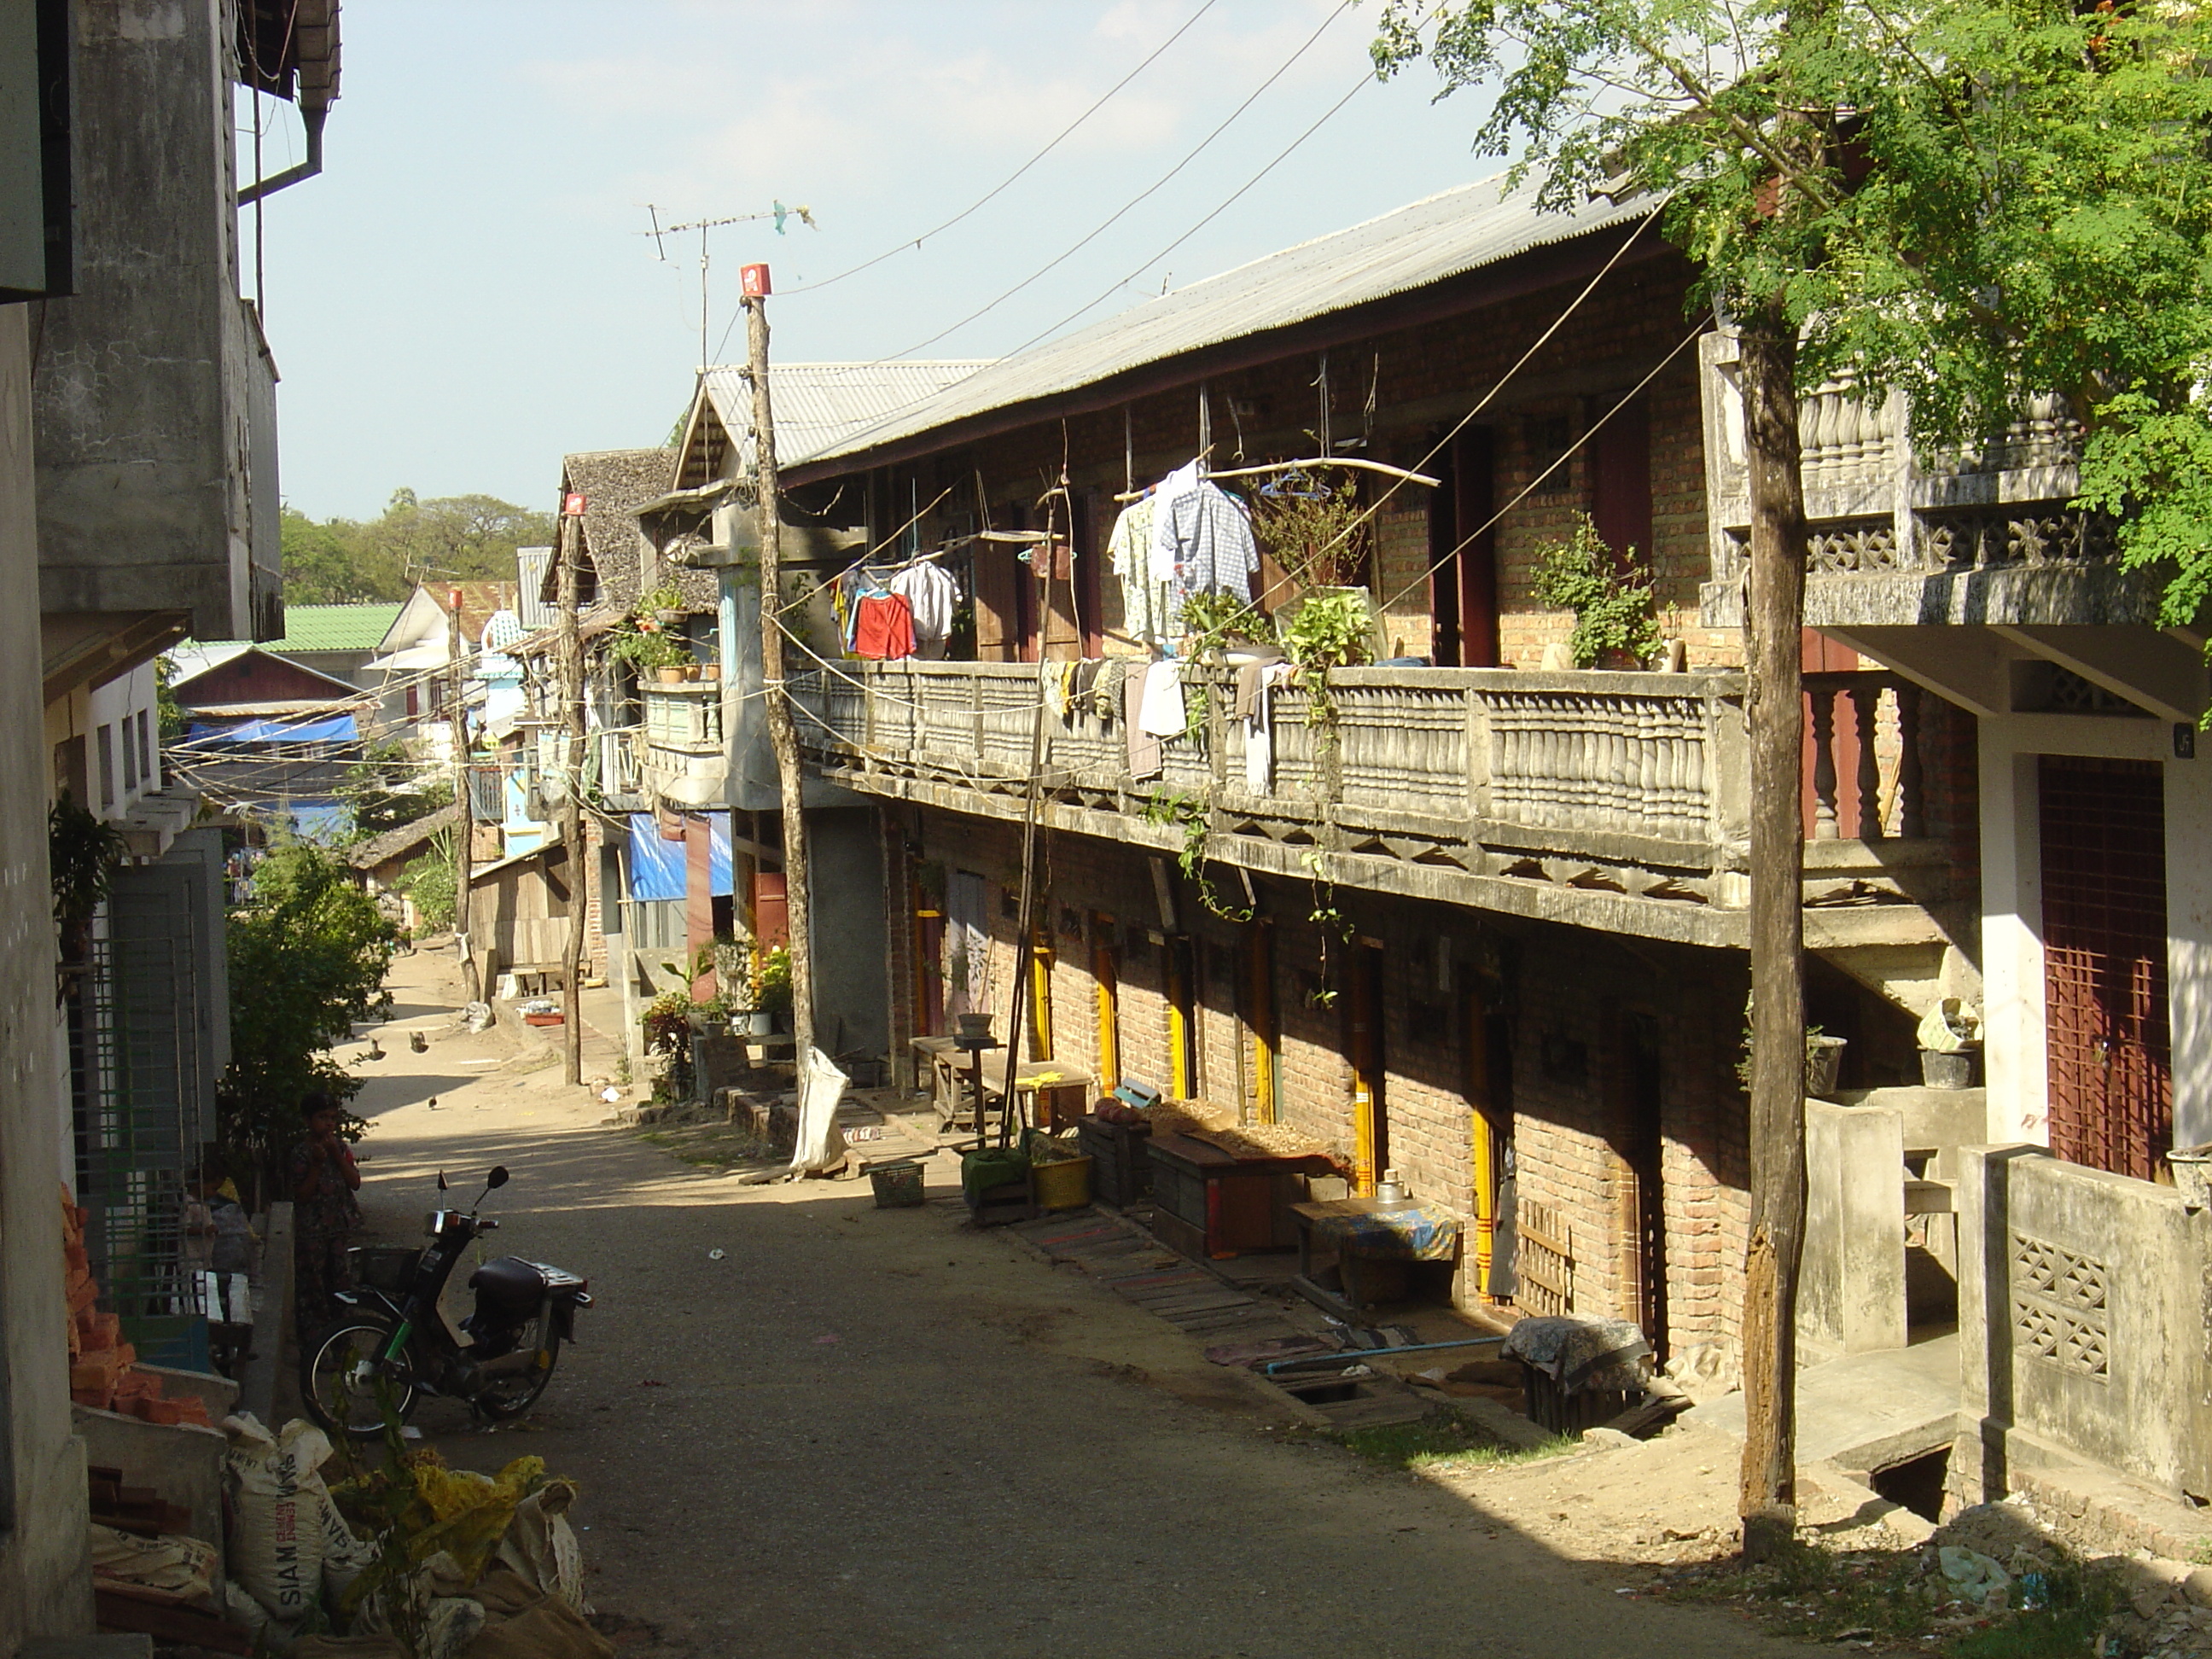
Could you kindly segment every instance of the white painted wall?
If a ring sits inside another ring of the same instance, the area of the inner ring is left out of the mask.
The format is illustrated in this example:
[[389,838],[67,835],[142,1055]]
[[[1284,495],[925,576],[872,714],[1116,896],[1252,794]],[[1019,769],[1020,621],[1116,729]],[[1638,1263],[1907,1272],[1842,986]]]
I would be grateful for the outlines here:
[[2212,860],[2206,859],[2205,836],[2212,826],[2212,747],[2198,760],[2175,759],[2169,723],[2154,719],[2035,714],[1984,716],[1978,721],[1988,1131],[1991,1141],[2048,1143],[2037,756],[2047,754],[2156,762],[2163,767],[2166,852],[2168,973],[2176,1145],[2212,1142]]

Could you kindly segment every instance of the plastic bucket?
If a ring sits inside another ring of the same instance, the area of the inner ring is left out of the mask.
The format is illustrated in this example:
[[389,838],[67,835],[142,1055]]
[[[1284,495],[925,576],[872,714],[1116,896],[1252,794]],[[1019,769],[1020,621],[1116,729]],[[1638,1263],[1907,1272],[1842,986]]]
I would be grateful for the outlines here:
[[921,1206],[925,1202],[923,1167],[918,1162],[908,1160],[872,1166],[869,1172],[877,1208]]
[[1972,1048],[1948,1051],[1921,1049],[1918,1055],[1924,1087],[1942,1090],[1963,1090],[1973,1087],[1977,1054]]
[[1825,1097],[1832,1094],[1837,1087],[1841,1060],[1848,1040],[1823,1035],[1807,1037],[1806,1041],[1805,1091],[1808,1097]]
[[1091,1157],[1085,1156],[1042,1163],[1032,1163],[1031,1172],[1035,1204],[1045,1210],[1060,1210],[1081,1207],[1090,1202]]

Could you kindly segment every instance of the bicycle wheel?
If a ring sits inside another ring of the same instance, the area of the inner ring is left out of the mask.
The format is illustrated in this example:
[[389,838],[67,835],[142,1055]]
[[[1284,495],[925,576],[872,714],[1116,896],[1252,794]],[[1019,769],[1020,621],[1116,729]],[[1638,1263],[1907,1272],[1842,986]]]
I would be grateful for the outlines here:
[[303,1352],[301,1385],[304,1402],[313,1418],[327,1429],[358,1438],[371,1438],[383,1432],[387,1409],[403,1425],[412,1416],[419,1395],[414,1385],[380,1372],[376,1364],[390,1341],[393,1328],[381,1320],[359,1317],[339,1322]]

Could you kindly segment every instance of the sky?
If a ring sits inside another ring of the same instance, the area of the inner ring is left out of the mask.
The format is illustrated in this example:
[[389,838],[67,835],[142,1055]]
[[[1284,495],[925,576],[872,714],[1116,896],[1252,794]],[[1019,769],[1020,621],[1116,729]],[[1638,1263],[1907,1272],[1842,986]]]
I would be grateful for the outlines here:
[[[708,232],[709,358],[743,359],[738,267],[769,262],[776,361],[995,356],[1261,255],[1499,170],[1469,148],[1482,105],[1468,92],[1439,102],[1425,64],[1376,83],[1364,56],[1381,0],[373,0],[345,9],[342,95],[328,119],[325,174],[266,199],[258,276],[247,209],[246,292],[259,292],[279,371],[282,493],[311,517],[374,517],[402,486],[426,497],[477,492],[550,508],[563,453],[662,443],[688,404],[700,350],[700,234],[651,236],[662,226],[805,204],[820,228],[748,222]],[[1182,36],[1012,185],[943,234],[910,244],[997,186],[1187,22]],[[263,100],[263,166],[271,173],[298,156],[296,113]],[[1171,252],[1156,258],[1249,181],[1365,77],[1367,82],[1273,170]],[[1196,158],[1102,231],[1279,70],[1282,74]],[[895,248],[866,271],[803,290]]]

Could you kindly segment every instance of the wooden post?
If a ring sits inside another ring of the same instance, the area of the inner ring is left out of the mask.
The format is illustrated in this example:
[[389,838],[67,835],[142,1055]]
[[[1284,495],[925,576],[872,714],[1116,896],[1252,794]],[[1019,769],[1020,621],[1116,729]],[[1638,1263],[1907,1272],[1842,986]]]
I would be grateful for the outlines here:
[[[803,805],[803,777],[785,676],[781,609],[779,489],[769,373],[769,332],[765,311],[767,268],[748,266],[744,305],[747,314],[749,374],[753,385],[757,510],[760,539],[762,674],[766,726],[778,773],[796,1062],[802,1076],[814,1043],[815,989],[811,951],[810,863]],[[750,276],[759,273],[758,291]]]
[[473,801],[469,763],[461,629],[462,590],[449,588],[449,732],[453,757],[456,800],[459,805],[454,927],[460,957],[465,1001],[482,1001],[483,988],[477,971],[471,932],[471,892],[473,853]]
[[1739,1490],[1744,1556],[1754,1561],[1771,1559],[1795,1539],[1795,1317],[1806,1204],[1801,790],[1803,727],[1801,671],[1806,528],[1800,461],[1796,330],[1778,303],[1768,303],[1743,327],[1741,346],[1750,476],[1751,529],[1746,617],[1750,807],[1750,963],[1753,990],[1752,1081],[1749,1120],[1751,1212],[1742,1328],[1746,1431]]
[[592,884],[580,802],[585,737],[581,645],[579,633],[577,554],[578,525],[566,512],[556,521],[559,682],[565,733],[563,750],[564,792],[561,830],[569,870],[569,923],[563,956],[563,1042],[566,1083],[574,1086],[582,1084],[580,981],[587,908]]

